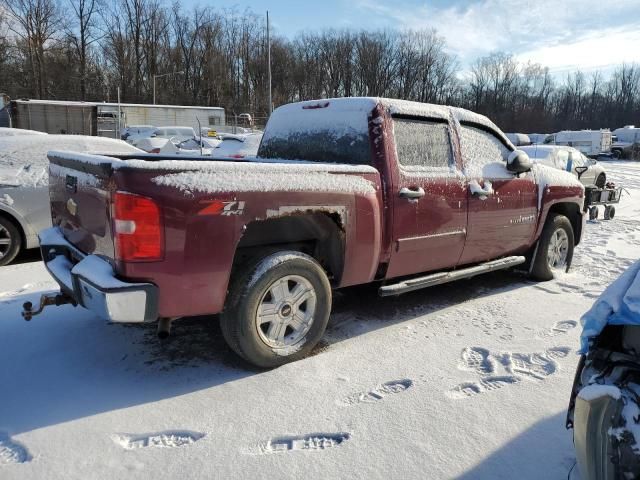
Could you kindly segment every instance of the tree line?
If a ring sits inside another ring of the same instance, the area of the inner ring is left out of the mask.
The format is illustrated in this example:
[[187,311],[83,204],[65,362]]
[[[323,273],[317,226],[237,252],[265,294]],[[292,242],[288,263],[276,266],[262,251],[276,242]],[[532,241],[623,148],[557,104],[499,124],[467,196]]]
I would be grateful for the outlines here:
[[[14,98],[102,101],[116,101],[118,89],[122,102],[151,103],[155,75],[157,88],[157,103],[222,106],[230,113],[248,112],[263,118],[268,110],[267,42],[265,18],[250,11],[220,10],[210,6],[185,9],[177,2],[169,5],[157,0],[0,0],[0,89]],[[464,107],[487,115],[506,131],[550,132],[562,129],[614,127],[640,122],[640,66],[632,64],[619,65],[611,74],[574,72],[559,80],[544,65],[520,62],[512,55],[498,52],[478,59],[465,70],[436,30],[402,31],[326,30],[301,33],[291,39],[275,35],[271,40],[273,102],[275,106],[297,100],[341,96],[381,96]]]

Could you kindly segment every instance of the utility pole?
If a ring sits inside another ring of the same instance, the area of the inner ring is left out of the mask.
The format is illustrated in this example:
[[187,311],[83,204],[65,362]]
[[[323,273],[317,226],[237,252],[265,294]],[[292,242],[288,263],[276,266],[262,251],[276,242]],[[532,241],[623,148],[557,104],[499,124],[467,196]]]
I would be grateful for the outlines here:
[[267,52],[268,74],[268,110],[269,116],[271,115],[273,106],[272,99],[272,83],[271,60],[271,47],[270,30],[269,13],[267,10],[266,14],[267,30]]
[[163,74],[159,74],[153,75],[153,103],[155,106],[156,102],[156,79],[162,77],[181,74],[184,74],[184,71],[178,71],[176,72],[171,72]]

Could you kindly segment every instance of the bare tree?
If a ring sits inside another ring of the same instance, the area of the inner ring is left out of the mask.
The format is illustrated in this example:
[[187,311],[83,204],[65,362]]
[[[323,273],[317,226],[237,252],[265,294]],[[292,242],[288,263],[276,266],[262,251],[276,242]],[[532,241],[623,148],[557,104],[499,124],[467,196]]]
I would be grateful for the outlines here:
[[74,15],[74,20],[67,33],[78,55],[79,71],[80,99],[85,101],[87,94],[87,66],[90,46],[101,38],[94,35],[96,28],[96,21],[99,4],[97,0],[67,0]]
[[10,20],[9,28],[21,41],[21,45],[25,50],[27,60],[29,64],[32,88],[32,94],[38,98],[45,98],[47,82],[45,53],[63,26],[63,22],[58,5],[54,0],[3,0]]

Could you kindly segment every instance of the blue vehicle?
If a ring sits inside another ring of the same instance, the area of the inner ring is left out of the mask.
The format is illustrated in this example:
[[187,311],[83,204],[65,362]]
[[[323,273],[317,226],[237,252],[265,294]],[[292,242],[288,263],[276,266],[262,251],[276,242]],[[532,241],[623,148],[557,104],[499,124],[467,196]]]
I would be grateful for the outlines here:
[[583,326],[581,351],[582,355],[574,381],[567,418],[567,428],[573,429],[574,442],[577,464],[582,480],[640,479],[640,262],[639,260],[606,289],[593,306],[582,318]]

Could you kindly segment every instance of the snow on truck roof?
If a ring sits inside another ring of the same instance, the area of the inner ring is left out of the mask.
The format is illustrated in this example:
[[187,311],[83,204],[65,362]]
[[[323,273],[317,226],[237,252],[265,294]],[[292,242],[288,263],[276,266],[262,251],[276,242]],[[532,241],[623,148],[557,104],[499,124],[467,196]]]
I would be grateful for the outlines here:
[[505,140],[509,141],[497,126],[485,116],[462,108],[403,100],[374,97],[345,97],[306,101],[288,104],[277,108],[273,114],[289,114],[301,110],[319,110],[325,108],[334,112],[371,112],[377,105],[381,105],[392,114],[422,116],[431,118],[448,119],[452,116],[459,122],[467,122],[482,125],[501,133]]

